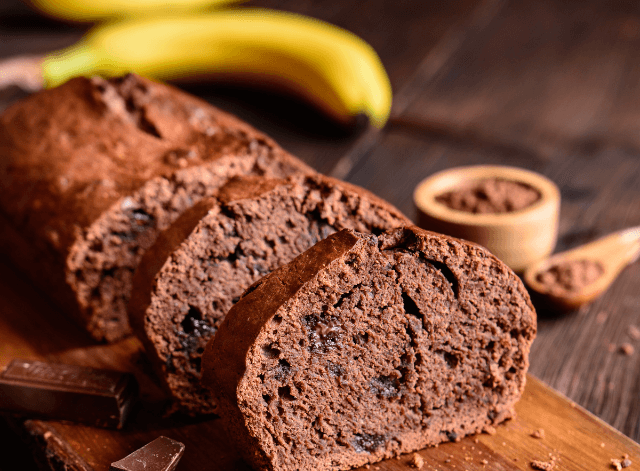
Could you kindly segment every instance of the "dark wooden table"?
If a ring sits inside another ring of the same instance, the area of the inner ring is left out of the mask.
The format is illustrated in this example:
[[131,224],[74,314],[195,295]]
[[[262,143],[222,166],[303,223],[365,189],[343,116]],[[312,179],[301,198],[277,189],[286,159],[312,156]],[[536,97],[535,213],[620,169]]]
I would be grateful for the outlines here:
[[[414,217],[412,191],[419,181],[435,171],[466,164],[506,164],[538,171],[558,183],[562,193],[559,251],[613,231],[640,224],[640,4],[630,1],[551,1],[461,0],[456,2],[382,1],[324,1],[262,0],[256,4],[309,14],[349,29],[364,38],[378,51],[391,77],[394,93],[392,119],[382,132],[364,127],[348,131],[338,128],[306,105],[274,93],[227,86],[198,86],[187,89],[254,124],[318,170],[368,188]],[[531,353],[531,373],[633,439],[640,441],[640,343],[629,336],[629,326],[640,326],[640,264],[626,268],[608,292],[587,308],[557,318],[540,309],[539,332]],[[4,0],[0,5],[0,58],[27,53],[41,53],[73,43],[85,29],[42,18],[15,0]],[[35,340],[19,328],[0,349],[2,356],[31,349]],[[2,425],[0,451],[24,458],[27,453]],[[28,286],[5,274],[1,280],[4,296],[22,296],[12,292],[15,286]],[[21,95],[14,89],[0,91],[0,109]],[[625,356],[618,347],[627,341],[635,346],[635,353]],[[0,329],[8,327],[2,325],[2,298],[0,302]]]

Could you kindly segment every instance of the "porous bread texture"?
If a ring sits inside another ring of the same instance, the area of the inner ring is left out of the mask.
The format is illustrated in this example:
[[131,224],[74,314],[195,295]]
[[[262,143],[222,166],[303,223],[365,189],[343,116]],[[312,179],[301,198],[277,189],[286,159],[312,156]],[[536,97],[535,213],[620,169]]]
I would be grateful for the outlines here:
[[254,468],[275,471],[335,470],[356,467],[476,433],[513,416],[513,407],[524,389],[530,347],[536,332],[536,315],[521,281],[509,268],[480,246],[408,226],[375,236],[346,231],[336,233],[253,285],[230,311],[203,355],[203,381],[219,399],[219,410],[240,452]]
[[159,232],[165,229],[185,210],[204,197],[212,195],[230,176],[248,174],[279,178],[298,172],[313,172],[310,168],[284,151],[271,140],[248,125],[200,100],[174,88],[133,75],[108,80],[78,77],[56,88],[37,93],[9,108],[0,119],[0,217],[3,223],[0,232],[3,249],[16,265],[27,273],[69,313],[75,316],[95,339],[114,341],[130,333],[126,312],[133,273],[143,252],[153,244]]
[[219,196],[206,207],[196,207],[170,228],[144,256],[134,280],[134,290],[130,306],[130,318],[136,334],[143,342],[153,365],[180,409],[192,414],[216,412],[216,403],[209,391],[201,386],[201,356],[208,341],[214,334],[225,315],[247,287],[260,278],[293,258],[337,230],[348,228],[377,233],[409,223],[408,219],[392,206],[360,188],[323,176],[316,175],[278,180],[259,178],[236,178],[220,189]]

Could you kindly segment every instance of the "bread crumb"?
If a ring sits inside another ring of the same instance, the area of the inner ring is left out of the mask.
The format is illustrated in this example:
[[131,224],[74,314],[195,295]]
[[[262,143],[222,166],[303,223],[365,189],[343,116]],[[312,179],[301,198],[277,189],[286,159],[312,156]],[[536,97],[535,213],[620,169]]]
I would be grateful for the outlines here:
[[479,439],[477,438],[475,438],[474,441],[474,443],[478,444],[479,443]]
[[485,466],[488,464],[488,460],[484,459],[482,461],[481,459],[481,463],[484,467]]
[[365,467],[366,469],[370,469],[370,465],[368,464],[366,464]]
[[628,335],[634,340],[640,340],[640,327],[639,327],[635,325],[630,325],[628,329]]
[[540,428],[531,433],[531,437],[538,439],[544,439],[545,437],[545,433],[544,429]]
[[630,356],[634,354],[635,350],[633,346],[629,343],[623,343],[620,347],[620,351],[624,354],[628,356]]
[[605,322],[607,320],[608,314],[607,312],[603,311],[602,311],[598,313],[596,317],[596,322],[597,324],[601,324]]
[[419,469],[423,467],[424,463],[424,461],[422,457],[416,453],[415,452],[409,462],[409,465],[415,468]]
[[554,460],[548,461],[544,461],[534,460],[530,463],[532,468],[537,470],[544,471],[551,471],[555,466],[555,462]]
[[603,441],[600,445],[600,447],[604,448],[605,447],[605,443]]
[[624,454],[622,459],[617,459],[613,458],[610,460],[611,464],[611,467],[619,471],[632,465],[632,461],[628,459],[628,454]]
[[496,431],[495,427],[489,425],[485,427],[484,432],[489,435],[495,435],[497,431]]

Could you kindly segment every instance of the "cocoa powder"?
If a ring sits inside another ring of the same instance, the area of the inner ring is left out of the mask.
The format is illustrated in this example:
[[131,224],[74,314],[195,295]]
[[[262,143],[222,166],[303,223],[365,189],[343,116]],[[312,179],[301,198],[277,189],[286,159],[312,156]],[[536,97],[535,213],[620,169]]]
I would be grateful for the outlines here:
[[587,259],[580,259],[553,265],[546,270],[538,274],[536,278],[546,289],[547,293],[561,295],[571,292],[576,292],[594,282],[603,274],[604,270],[600,263],[596,261]]
[[525,183],[497,178],[490,178],[475,182],[470,185],[438,195],[436,201],[454,210],[480,214],[505,213],[521,210],[531,205],[540,199],[541,195],[539,191]]

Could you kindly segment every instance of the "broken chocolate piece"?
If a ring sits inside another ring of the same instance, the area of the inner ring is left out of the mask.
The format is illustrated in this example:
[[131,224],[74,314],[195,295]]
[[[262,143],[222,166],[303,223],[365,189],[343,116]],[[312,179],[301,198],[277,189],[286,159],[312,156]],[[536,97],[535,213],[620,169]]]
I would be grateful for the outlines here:
[[138,383],[132,374],[73,365],[53,364],[36,361],[28,361],[15,359],[0,374],[0,410],[22,415],[37,416],[51,419],[66,420],[110,428],[122,428],[129,412],[138,394]]
[[181,443],[166,437],[161,436],[122,459],[111,464],[109,471],[171,471],[175,469],[184,452],[185,446]]

